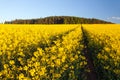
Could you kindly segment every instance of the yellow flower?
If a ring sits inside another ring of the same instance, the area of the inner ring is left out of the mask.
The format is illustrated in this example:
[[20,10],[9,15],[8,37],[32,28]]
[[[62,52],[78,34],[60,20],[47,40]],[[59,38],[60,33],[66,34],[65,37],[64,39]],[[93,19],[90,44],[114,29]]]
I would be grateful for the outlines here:
[[55,55],[52,55],[50,59],[53,60],[57,58]]
[[20,56],[24,57],[26,55],[22,52],[18,53]]
[[62,55],[62,60],[60,61],[65,62],[66,56],[65,54],[63,57]]
[[26,66],[24,66],[24,70],[26,70],[27,72],[28,68],[27,66]]
[[33,53],[36,58],[40,56],[39,55],[38,51],[37,51]]
[[56,78],[62,77],[61,76],[61,74],[54,73],[53,77],[54,76]]
[[103,49],[108,52],[110,52],[110,48],[106,47]]
[[19,56],[18,61],[22,61],[22,58],[20,57]]
[[39,72],[40,76],[41,76],[45,74],[46,68],[44,67],[42,67],[40,73]]
[[24,79],[24,74],[22,73],[20,74],[19,75],[19,80]]
[[0,50],[0,55],[1,57],[2,53]]
[[35,69],[32,69],[29,71],[31,76],[34,76],[35,74]]
[[36,58],[34,57],[32,57],[32,61],[36,61]]
[[15,64],[14,60],[10,60],[9,63],[9,64],[14,65]]
[[75,60],[72,56],[70,59],[71,63],[72,62]]
[[60,59],[57,59],[55,60],[56,66],[60,66],[61,62]]
[[78,55],[75,55],[75,59],[78,59]]
[[44,55],[43,54],[43,50],[41,48],[37,48],[38,51],[40,56]]
[[62,52],[64,51],[64,48],[60,47],[62,48],[59,48],[59,51]]
[[4,64],[4,69],[7,69],[8,68],[8,64]]
[[40,66],[40,62],[35,62],[34,65],[35,67],[39,67]]
[[0,72],[0,78],[2,76],[2,72]]

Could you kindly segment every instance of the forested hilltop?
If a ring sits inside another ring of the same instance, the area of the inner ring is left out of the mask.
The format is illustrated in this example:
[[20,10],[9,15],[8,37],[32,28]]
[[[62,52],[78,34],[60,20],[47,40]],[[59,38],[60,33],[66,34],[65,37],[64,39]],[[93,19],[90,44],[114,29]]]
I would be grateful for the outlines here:
[[112,22],[108,22],[106,21],[93,18],[85,18],[70,16],[52,16],[48,17],[35,19],[24,19],[26,20],[21,19],[17,19],[12,21],[5,21],[5,24],[82,24],[80,23],[87,24],[112,24]]

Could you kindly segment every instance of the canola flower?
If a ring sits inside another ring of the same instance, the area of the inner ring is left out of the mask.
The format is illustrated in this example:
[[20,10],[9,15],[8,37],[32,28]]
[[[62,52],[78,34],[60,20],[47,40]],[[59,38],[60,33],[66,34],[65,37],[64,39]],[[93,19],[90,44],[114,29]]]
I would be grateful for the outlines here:
[[82,32],[80,28],[81,27],[76,27],[79,25],[0,25],[0,72],[0,79],[3,80],[45,80],[43,79],[50,80],[63,80],[61,79],[75,80],[79,79],[80,80],[84,79],[86,71],[85,69],[86,63],[87,65],[86,60],[83,53],[82,52],[83,48],[83,44],[80,42],[82,39]]
[[92,25],[84,25],[84,29],[86,33],[88,41],[89,41],[88,46],[91,51],[92,56],[91,56],[93,59],[95,66],[96,71],[99,75],[98,76],[99,80],[119,80],[120,78],[120,25],[118,24],[96,24]]

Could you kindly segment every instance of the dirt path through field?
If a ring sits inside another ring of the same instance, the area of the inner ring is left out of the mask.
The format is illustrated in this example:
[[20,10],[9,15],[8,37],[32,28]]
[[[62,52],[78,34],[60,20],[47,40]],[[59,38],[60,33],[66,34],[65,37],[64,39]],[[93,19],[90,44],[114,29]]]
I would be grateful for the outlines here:
[[91,55],[91,52],[89,52],[88,45],[89,42],[86,35],[84,30],[82,26],[81,27],[83,35],[83,39],[84,49],[83,51],[85,56],[87,60],[87,69],[90,70],[86,73],[87,75],[87,80],[98,80],[97,77],[96,73],[93,62]]

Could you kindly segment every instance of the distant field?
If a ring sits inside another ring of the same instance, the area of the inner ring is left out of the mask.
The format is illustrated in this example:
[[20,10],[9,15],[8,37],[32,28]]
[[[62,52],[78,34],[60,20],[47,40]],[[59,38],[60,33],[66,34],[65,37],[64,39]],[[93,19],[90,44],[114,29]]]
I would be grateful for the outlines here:
[[[6,25],[0,25],[0,79],[7,80],[22,80],[20,79],[27,80],[87,80],[87,78],[91,78],[88,75],[96,76],[97,80],[119,80],[120,78],[120,25],[116,24],[84,24],[83,23],[82,28],[80,24],[76,25],[19,25],[10,25],[4,24]],[[91,67],[94,67],[95,74],[93,75],[92,71]],[[90,64],[93,63],[93,65]]]

